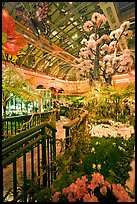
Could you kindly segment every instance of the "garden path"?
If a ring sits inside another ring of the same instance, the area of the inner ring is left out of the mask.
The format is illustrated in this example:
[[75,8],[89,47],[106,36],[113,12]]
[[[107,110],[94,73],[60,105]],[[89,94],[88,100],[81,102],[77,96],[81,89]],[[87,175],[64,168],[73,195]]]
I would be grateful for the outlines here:
[[[56,127],[57,131],[56,136],[57,139],[61,139],[64,140],[65,138],[65,129],[63,129],[63,125],[64,125],[69,122],[70,122],[70,118],[69,120],[68,118],[64,116],[60,116],[60,121],[59,119],[56,123]],[[56,148],[57,157],[59,155],[61,148],[61,146],[58,142]]]

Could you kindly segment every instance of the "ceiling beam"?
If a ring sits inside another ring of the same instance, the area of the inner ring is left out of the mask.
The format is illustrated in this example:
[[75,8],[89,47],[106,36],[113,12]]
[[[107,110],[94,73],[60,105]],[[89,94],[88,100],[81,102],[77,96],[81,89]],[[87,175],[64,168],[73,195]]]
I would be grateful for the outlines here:
[[21,33],[25,36],[27,41],[32,44],[36,47],[38,46],[45,51],[46,51],[51,54],[51,55],[56,57],[62,60],[71,64],[75,64],[74,62],[76,58],[74,56],[62,49],[58,46],[53,43],[50,46],[49,41],[42,36],[40,37],[43,44],[44,44],[44,48],[41,43],[33,33],[32,31],[27,29],[27,27],[26,27],[17,21],[15,21],[16,27],[17,32]]
[[[98,4],[102,10],[105,15],[110,26],[110,28],[112,31],[120,27],[121,23],[118,16],[114,3],[115,2],[99,2]],[[127,49],[127,41],[126,39],[122,39],[122,41],[120,41],[119,45],[121,50]]]

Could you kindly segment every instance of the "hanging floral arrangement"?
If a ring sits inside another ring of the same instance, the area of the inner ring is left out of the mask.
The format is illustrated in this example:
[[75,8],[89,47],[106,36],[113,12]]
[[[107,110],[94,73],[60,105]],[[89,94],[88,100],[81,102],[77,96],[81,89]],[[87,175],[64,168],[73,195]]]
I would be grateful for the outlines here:
[[6,53],[10,54],[11,55],[17,55],[19,50],[23,48],[27,45],[27,43],[24,36],[23,35],[18,33],[17,31],[16,33],[16,28],[14,20],[9,14],[7,10],[6,9],[2,9],[2,50]]

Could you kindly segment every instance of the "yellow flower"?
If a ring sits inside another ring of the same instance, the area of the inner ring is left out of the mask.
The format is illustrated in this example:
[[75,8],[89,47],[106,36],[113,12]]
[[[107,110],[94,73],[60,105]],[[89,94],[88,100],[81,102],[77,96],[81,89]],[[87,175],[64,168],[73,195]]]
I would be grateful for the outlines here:
[[96,167],[95,163],[94,165],[93,163],[93,169],[97,168]]
[[120,146],[118,146],[118,149],[120,150],[124,149]]
[[101,166],[101,164],[98,164],[97,167],[97,168],[100,172]]

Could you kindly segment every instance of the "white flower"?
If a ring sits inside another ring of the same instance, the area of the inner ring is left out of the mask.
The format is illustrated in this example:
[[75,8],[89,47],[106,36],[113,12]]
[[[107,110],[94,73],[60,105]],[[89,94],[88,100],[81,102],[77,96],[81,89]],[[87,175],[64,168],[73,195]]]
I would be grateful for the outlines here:
[[110,39],[116,38],[117,40],[119,38],[122,32],[122,30],[121,29],[117,29],[113,31],[110,33]]
[[[89,39],[91,40],[95,40],[95,34],[94,33],[90,35]],[[99,35],[97,34],[96,38],[99,39]]]
[[111,59],[111,55],[105,55],[103,60],[106,61],[110,61]]
[[94,163],[92,167],[93,167],[94,170],[96,167],[96,165]]
[[130,26],[131,22],[130,21],[126,21],[122,23],[120,27],[120,29],[125,30],[123,29],[127,30]]
[[120,146],[118,146],[118,149],[120,150],[124,149]]
[[83,44],[87,45],[87,39],[84,38],[81,42],[81,44]]
[[100,143],[97,142],[94,144],[98,145]]
[[91,152],[94,152],[95,150],[94,146],[91,150]]

